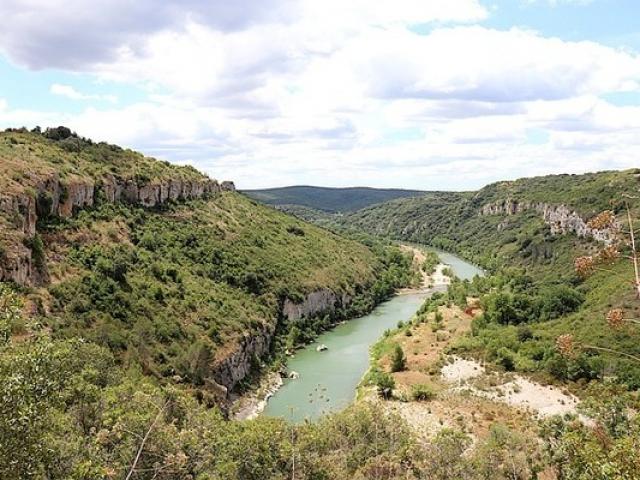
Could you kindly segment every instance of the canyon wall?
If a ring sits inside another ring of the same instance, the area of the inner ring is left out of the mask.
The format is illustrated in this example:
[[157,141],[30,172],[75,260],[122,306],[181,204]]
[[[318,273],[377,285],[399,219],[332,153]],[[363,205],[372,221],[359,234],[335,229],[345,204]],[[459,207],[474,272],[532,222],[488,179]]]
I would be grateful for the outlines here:
[[532,202],[509,199],[484,205],[480,210],[479,215],[513,215],[530,210],[534,211],[541,214],[543,221],[549,226],[552,235],[572,233],[580,237],[589,237],[607,244],[611,243],[615,238],[615,232],[609,229],[601,230],[595,230],[590,228],[585,220],[573,209],[564,204],[556,205],[540,202]]
[[93,206],[98,198],[111,202],[125,202],[150,208],[172,201],[193,200],[224,191],[235,191],[233,182],[219,182],[206,178],[199,180],[172,179],[144,184],[139,184],[131,179],[123,179],[108,175],[97,181],[84,178],[73,178],[63,181],[55,173],[36,181],[30,191],[13,194],[0,194],[0,216],[4,217],[1,226],[5,244],[0,263],[0,281],[11,281],[24,286],[37,284],[42,277],[34,267],[33,250],[25,246],[35,237],[38,218],[58,217],[65,218],[72,217],[77,211]]
[[282,314],[289,322],[296,321],[325,313],[330,313],[334,311],[338,308],[347,306],[351,303],[352,297],[346,294],[339,295],[328,289],[322,289],[309,293],[302,302],[296,303],[289,299],[285,299],[282,309]]
[[[238,341],[215,360],[212,366],[212,381],[209,386],[216,394],[224,396],[249,374],[257,359],[262,359],[270,350],[275,334],[275,327],[265,326],[253,335],[246,334]],[[280,314],[280,320],[287,322],[293,322],[320,315],[335,313],[337,309],[349,306],[353,298],[346,293],[338,294],[329,289],[319,289],[308,294],[299,302],[295,302],[287,298],[283,302]]]

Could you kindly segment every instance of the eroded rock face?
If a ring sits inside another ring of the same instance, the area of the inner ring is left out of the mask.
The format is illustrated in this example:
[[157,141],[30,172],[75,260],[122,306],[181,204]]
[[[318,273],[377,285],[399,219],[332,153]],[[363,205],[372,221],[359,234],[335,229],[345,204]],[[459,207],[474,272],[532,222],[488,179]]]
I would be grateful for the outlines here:
[[189,181],[177,179],[139,185],[132,179],[123,179],[108,175],[96,181],[75,177],[62,182],[56,173],[38,180],[33,187],[33,194],[27,193],[4,195],[0,191],[0,214],[6,219],[14,237],[0,260],[0,281],[13,281],[20,285],[31,285],[47,277],[46,272],[34,272],[31,251],[22,244],[36,234],[38,218],[54,216],[65,218],[72,217],[77,211],[93,206],[96,198],[100,195],[105,201],[114,203],[122,201],[151,208],[170,201],[192,200],[223,191],[235,191],[233,182],[224,182],[220,184],[215,180],[205,178],[201,180]]
[[14,196],[0,196],[0,211],[14,227],[18,229],[27,236],[33,236],[36,231],[36,222],[37,218],[36,211],[36,203],[34,198],[26,194]]
[[163,204],[169,201],[191,200],[200,198],[208,194],[213,194],[223,191],[236,191],[233,182],[226,181],[220,184],[215,180],[205,179],[198,181],[168,180],[163,182],[154,182],[140,186],[132,180],[122,180],[110,175],[103,179],[101,187],[107,201],[114,202],[123,201],[134,204],[140,204],[147,207],[152,207]]
[[31,283],[34,270],[32,263],[32,259],[31,250],[22,245],[15,245],[2,254],[2,258],[0,258],[0,281],[13,281],[18,284],[23,285],[27,285]]
[[302,302],[296,303],[289,299],[285,299],[282,309],[282,316],[291,322],[325,313],[332,313],[338,308],[348,306],[352,300],[351,296],[345,294],[339,295],[328,289],[320,289],[308,294]]
[[503,201],[485,205],[480,209],[480,215],[514,215],[529,210],[533,210],[541,214],[544,221],[549,226],[552,235],[556,235],[572,233],[580,237],[590,237],[607,244],[611,243],[615,238],[615,232],[608,229],[602,230],[595,230],[588,227],[587,223],[577,212],[566,205],[554,205],[541,202],[522,202],[517,200],[510,199]]
[[289,321],[294,321],[299,320],[304,317],[309,317],[327,311],[335,309],[338,302],[338,298],[335,293],[328,289],[323,289],[311,293],[307,295],[303,302],[296,303],[289,299],[285,299],[283,306],[283,316]]
[[[222,386],[228,393],[243,379],[249,374],[256,359],[262,358],[269,352],[275,333],[275,328],[266,326],[256,334],[243,336],[232,349],[231,353],[227,352],[214,362],[212,369],[212,385]],[[300,302],[296,303],[288,299],[284,300],[281,313],[281,317],[283,321],[293,322],[327,313],[334,313],[337,308],[349,306],[353,298],[347,294],[339,295],[328,289],[321,289],[310,293]]]
[[257,359],[263,359],[269,351],[274,335],[274,329],[266,325],[262,330],[252,335],[247,334],[243,336],[230,353],[226,353],[214,362],[212,375],[215,383],[225,388],[227,392],[232,390],[235,386],[249,374]]

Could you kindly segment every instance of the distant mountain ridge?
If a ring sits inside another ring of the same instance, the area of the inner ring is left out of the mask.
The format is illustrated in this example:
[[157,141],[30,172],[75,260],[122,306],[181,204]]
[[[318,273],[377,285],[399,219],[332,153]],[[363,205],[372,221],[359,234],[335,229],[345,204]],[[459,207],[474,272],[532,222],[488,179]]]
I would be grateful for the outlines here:
[[382,189],[367,187],[357,187],[335,188],[300,185],[277,188],[249,190],[243,190],[243,193],[260,202],[276,206],[293,205],[301,206],[332,213],[355,211],[372,205],[400,198],[417,197],[423,195],[427,192],[416,190],[394,189]]

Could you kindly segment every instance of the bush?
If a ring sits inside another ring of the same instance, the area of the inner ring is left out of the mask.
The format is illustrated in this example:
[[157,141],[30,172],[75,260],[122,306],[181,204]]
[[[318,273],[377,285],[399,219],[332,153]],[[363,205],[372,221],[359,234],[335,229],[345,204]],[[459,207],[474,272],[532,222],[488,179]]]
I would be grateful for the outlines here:
[[505,370],[510,371],[514,370],[516,365],[515,356],[514,352],[504,346],[497,351],[495,360],[497,364],[501,365]]
[[396,344],[393,351],[391,359],[391,372],[397,372],[405,370],[406,366],[406,358],[404,352],[402,348],[399,344]]
[[434,389],[431,385],[427,384],[416,384],[411,386],[411,398],[416,401],[427,401],[431,400],[436,397],[436,393]]
[[45,137],[56,141],[63,140],[72,136],[73,135],[72,131],[68,128],[63,126],[52,128],[47,128],[43,134]]
[[391,398],[393,390],[395,387],[395,381],[392,376],[387,373],[375,370],[371,375],[371,383],[377,387],[378,393],[382,398],[387,399]]

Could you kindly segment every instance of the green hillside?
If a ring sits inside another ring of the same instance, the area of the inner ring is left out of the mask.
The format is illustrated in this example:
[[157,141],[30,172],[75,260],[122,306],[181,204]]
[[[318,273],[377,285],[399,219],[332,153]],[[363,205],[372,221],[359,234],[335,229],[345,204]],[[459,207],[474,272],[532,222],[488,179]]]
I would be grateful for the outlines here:
[[244,190],[247,195],[263,203],[278,206],[303,207],[333,213],[354,211],[375,204],[398,198],[414,197],[424,195],[421,191],[397,189],[379,189],[364,187],[338,188],[332,188],[309,186],[291,186],[289,187],[275,188],[259,190]]
[[[54,338],[69,339],[81,338],[109,348],[123,365],[141,367],[145,374],[203,388],[213,395],[221,394],[219,387],[234,389],[259,362],[276,353],[294,321],[311,335],[338,320],[369,310],[398,286],[409,281],[409,261],[389,246],[370,248],[268,208],[233,191],[232,183],[218,183],[189,167],[177,167],[113,146],[80,138],[63,128],[44,132],[10,131],[0,134],[2,221],[7,225],[0,240],[0,273],[22,288],[30,316],[50,331]],[[330,292],[326,304],[316,306],[305,321],[283,315],[284,303],[304,303],[308,294],[319,291]],[[26,335],[29,331],[22,322],[13,326],[14,335]],[[290,339],[294,344],[308,337]]]
[[[565,205],[585,221],[604,210],[612,209],[619,213],[623,208],[623,195],[636,194],[640,186],[637,171],[620,172],[606,172],[578,175],[552,175],[491,184],[475,192],[453,193],[429,193],[419,198],[399,199],[350,213],[338,219],[339,225],[358,228],[376,235],[428,244],[458,253],[487,267],[516,264],[543,268],[563,259],[560,253],[566,242],[573,249],[577,236],[552,235],[549,226],[543,219],[543,212],[535,209],[540,203],[553,207]],[[506,202],[528,205],[523,211],[512,214],[482,214],[483,207],[495,205],[501,206]],[[587,237],[575,247],[589,248],[591,239]]]
[[625,228],[626,218],[625,203],[629,202],[632,218],[640,220],[640,202],[636,199],[640,184],[637,170],[579,175],[547,176],[493,184],[473,193],[450,194],[447,199],[441,194],[428,194],[420,198],[396,200],[355,212],[338,219],[341,225],[396,239],[426,244],[456,252],[489,269],[492,274],[486,279],[455,284],[444,299],[437,299],[423,307],[430,312],[440,302],[454,301],[464,308],[467,296],[480,296],[485,314],[475,322],[474,335],[460,342],[458,350],[472,352],[517,370],[545,372],[560,381],[598,378],[616,373],[620,380],[636,388],[640,387],[640,365],[623,355],[591,349],[567,364],[557,354],[554,343],[559,335],[569,333],[580,343],[601,349],[605,348],[640,357],[640,336],[634,328],[610,329],[604,317],[612,307],[623,307],[629,318],[640,318],[640,309],[631,284],[633,273],[627,239],[620,231],[609,238],[620,251],[620,257],[586,278],[580,278],[574,267],[575,258],[582,256],[597,256],[604,244],[584,229],[587,221],[601,211],[612,210]]

